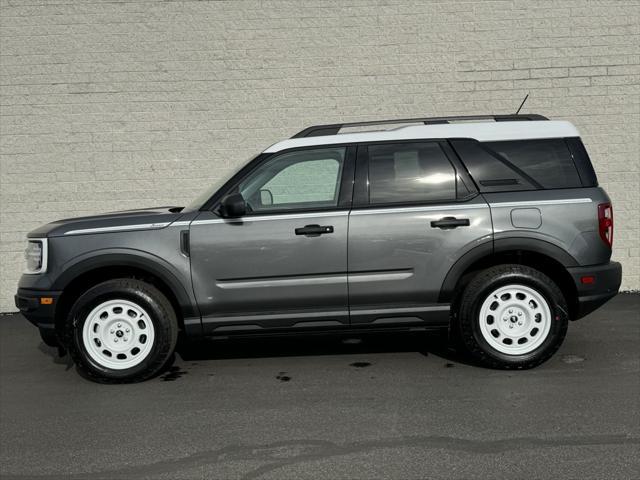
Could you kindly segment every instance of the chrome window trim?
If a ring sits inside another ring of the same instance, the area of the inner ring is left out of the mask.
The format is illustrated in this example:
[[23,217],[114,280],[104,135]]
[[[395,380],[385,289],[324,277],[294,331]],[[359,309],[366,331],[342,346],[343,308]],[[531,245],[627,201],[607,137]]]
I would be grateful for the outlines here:
[[552,205],[591,203],[593,199],[589,198],[578,198],[574,199],[567,199],[545,200],[520,201],[510,202],[500,202],[488,203],[492,207],[512,207],[529,206]]
[[320,212],[283,214],[265,215],[247,216],[235,218],[222,218],[203,220],[195,220],[190,224],[195,225],[199,225],[225,223],[241,223],[259,221],[295,219],[326,217],[347,216],[350,212],[347,210],[340,210],[338,211],[326,211]]
[[475,209],[488,208],[487,203],[475,203],[473,204],[453,204],[428,206],[408,207],[402,207],[374,208],[376,209],[368,208],[355,210],[351,211],[351,215],[369,215],[374,214],[397,213],[428,212],[432,211],[455,210],[460,210]]

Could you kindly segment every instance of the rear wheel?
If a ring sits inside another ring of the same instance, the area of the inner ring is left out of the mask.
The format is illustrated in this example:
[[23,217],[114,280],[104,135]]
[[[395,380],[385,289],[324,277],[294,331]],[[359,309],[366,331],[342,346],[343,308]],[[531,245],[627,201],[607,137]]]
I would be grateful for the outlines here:
[[176,314],[170,302],[157,288],[143,281],[132,279],[117,279],[106,281],[91,288],[80,297],[71,309],[66,331],[70,352],[79,369],[92,380],[113,383],[142,381],[152,376],[160,370],[173,353],[177,339],[178,329]]
[[535,367],[550,358],[560,346],[566,334],[568,323],[567,306],[563,294],[555,283],[540,271],[523,265],[512,264],[492,267],[476,275],[463,292],[458,311],[458,326],[460,339],[468,352],[483,364],[491,367],[509,369]]

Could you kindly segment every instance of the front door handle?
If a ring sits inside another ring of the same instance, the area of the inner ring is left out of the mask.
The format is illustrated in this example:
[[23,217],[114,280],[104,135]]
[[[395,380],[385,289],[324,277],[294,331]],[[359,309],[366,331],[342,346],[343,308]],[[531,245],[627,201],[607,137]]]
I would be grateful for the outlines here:
[[313,236],[313,237],[325,234],[334,233],[334,226],[323,226],[315,224],[312,225],[307,225],[303,227],[297,228],[295,230],[295,234],[298,235]]
[[430,222],[432,228],[449,229],[453,229],[462,226],[469,226],[470,224],[469,219],[458,219],[454,217],[444,217],[438,220]]

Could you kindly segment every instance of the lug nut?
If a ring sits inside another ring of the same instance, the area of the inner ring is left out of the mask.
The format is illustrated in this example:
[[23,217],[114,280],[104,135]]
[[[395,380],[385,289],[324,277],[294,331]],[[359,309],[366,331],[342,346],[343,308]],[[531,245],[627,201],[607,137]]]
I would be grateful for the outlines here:
[[116,333],[115,332],[114,329],[111,329],[110,332],[112,334]]
[[123,340],[125,342],[127,342],[127,337],[124,337]]
[[116,342],[118,342],[118,338],[114,338],[114,342],[118,343]]
[[514,312],[513,311],[512,309],[509,309],[509,312],[510,314]]
[[513,324],[509,324],[509,328],[513,329],[511,328],[513,328]]
[[522,311],[518,312],[518,316],[522,316],[522,312],[520,312]]
[[119,329],[121,327],[121,323],[118,323],[117,326]]
[[522,326],[523,323],[522,322],[518,322],[518,325],[521,326]]
[[128,328],[127,327],[125,331],[128,333],[130,332],[130,329]]

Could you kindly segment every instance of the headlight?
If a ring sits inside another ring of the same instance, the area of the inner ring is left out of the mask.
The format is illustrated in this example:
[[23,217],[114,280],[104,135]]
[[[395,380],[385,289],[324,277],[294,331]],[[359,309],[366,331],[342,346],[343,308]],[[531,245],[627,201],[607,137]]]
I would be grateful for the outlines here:
[[27,243],[27,247],[25,251],[26,267],[25,273],[30,274],[36,274],[45,272],[47,267],[47,239],[28,239]]

